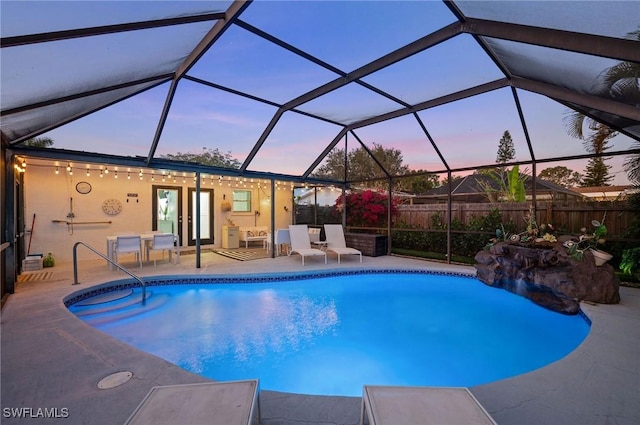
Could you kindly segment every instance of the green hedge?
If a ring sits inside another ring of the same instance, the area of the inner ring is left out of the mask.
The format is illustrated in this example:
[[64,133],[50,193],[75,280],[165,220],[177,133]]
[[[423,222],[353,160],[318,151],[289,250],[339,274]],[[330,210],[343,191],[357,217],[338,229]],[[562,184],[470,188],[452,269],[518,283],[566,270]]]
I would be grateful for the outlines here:
[[[451,224],[452,234],[452,254],[462,257],[473,258],[475,254],[486,246],[490,239],[496,236],[496,230],[500,229],[510,233],[516,232],[516,225],[512,222],[502,223],[502,213],[497,209],[492,209],[488,215],[478,217],[473,216],[468,224],[464,224],[460,220],[454,219]],[[421,229],[410,226],[405,223],[398,223],[392,232],[392,247],[401,250],[406,250],[445,254],[447,250],[447,226],[440,214],[433,214],[429,229]]]

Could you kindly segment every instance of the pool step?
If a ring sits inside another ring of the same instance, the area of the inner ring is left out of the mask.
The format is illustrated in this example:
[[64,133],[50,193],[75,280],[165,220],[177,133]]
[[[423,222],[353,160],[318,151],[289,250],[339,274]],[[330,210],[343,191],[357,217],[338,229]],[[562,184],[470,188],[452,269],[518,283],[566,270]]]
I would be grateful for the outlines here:
[[142,314],[146,314],[162,306],[168,301],[169,297],[165,295],[154,295],[152,291],[147,290],[147,295],[146,302],[142,305],[141,292],[135,291],[129,295],[122,297],[115,296],[112,301],[102,302],[85,302],[81,305],[77,304],[69,308],[74,314],[87,323],[93,326],[116,321],[136,316]]

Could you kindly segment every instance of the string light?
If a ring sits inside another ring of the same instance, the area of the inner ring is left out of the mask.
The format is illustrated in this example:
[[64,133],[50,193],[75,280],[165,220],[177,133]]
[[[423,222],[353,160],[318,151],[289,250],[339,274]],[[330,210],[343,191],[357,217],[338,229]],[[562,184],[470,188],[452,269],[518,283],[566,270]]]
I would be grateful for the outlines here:
[[[222,187],[225,182],[228,188],[240,188],[252,190],[267,190],[271,187],[275,190],[287,190],[289,185],[292,191],[296,187],[300,186],[309,190],[310,184],[306,182],[301,182],[297,184],[293,182],[238,176],[227,176],[193,172],[159,170],[162,182],[171,181],[178,185],[180,181],[180,173],[182,176],[182,184],[188,184],[192,178],[194,184],[198,184],[198,176],[200,175],[202,186],[206,186],[207,180],[211,186],[215,185],[217,180],[218,185]],[[86,164],[86,176],[90,177],[92,171],[98,172],[101,179],[110,172],[107,165],[98,165]],[[156,171],[139,168],[137,172],[140,181],[145,181],[145,176],[150,176],[147,181],[155,182]],[[131,174],[137,170],[126,167],[121,170],[116,166],[112,166],[112,172],[113,178],[118,179],[118,171],[127,172],[126,179],[131,181]],[[26,168],[26,159],[16,156],[14,159],[14,167],[19,172],[25,172]],[[73,176],[73,163],[67,160],[66,169],[69,175]],[[56,175],[59,174],[60,163],[56,161],[53,166]],[[320,191],[326,190],[335,191],[336,186],[319,187]]]
[[24,173],[26,170],[26,163],[25,159],[20,159],[16,157],[16,161],[14,163],[14,167],[18,173]]

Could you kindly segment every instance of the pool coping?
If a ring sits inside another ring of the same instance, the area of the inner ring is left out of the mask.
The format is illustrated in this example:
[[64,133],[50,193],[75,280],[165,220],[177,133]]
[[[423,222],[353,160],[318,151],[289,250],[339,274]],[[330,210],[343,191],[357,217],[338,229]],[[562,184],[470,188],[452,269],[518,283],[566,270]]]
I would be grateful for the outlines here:
[[[108,336],[77,319],[64,305],[64,298],[78,291],[70,277],[61,281],[19,285],[2,310],[2,407],[67,407],[71,415],[63,423],[92,423],[97,425],[123,422],[153,386],[205,382],[209,381],[154,356],[131,347]],[[593,305],[582,302],[581,306],[592,321],[591,331],[583,343],[566,357],[543,368],[511,378],[470,388],[472,392],[499,424],[631,424],[640,423],[640,408],[637,401],[640,397],[640,343],[640,290],[620,287],[622,302],[617,305]],[[358,422],[361,398],[357,397],[312,396],[265,391],[261,392],[262,424],[332,424],[352,425]],[[307,265],[304,270],[285,257],[215,267],[223,275],[235,268],[243,275],[261,268],[294,271],[329,271],[321,265]],[[440,264],[391,258],[377,258],[364,259],[372,268],[401,267],[435,270],[448,269]],[[95,383],[112,372],[132,369],[135,378],[120,387],[107,391],[97,389]],[[81,289],[98,287],[106,279],[99,277]],[[23,423],[16,419],[3,417],[3,423]],[[461,267],[464,273],[472,273],[473,268]],[[50,423],[34,420],[28,423]]]
[[[328,277],[362,275],[383,273],[424,274],[439,276],[449,276],[476,279],[475,275],[468,273],[441,271],[434,271],[415,269],[359,269],[355,268],[350,270],[338,269],[320,270],[300,272],[254,273],[245,274],[241,276],[230,274],[190,275],[161,275],[143,279],[147,287],[182,284],[245,284],[300,280],[320,279]],[[68,307],[91,297],[118,290],[122,290],[141,287],[134,278],[128,278],[108,282],[79,290],[64,297],[62,302]]]

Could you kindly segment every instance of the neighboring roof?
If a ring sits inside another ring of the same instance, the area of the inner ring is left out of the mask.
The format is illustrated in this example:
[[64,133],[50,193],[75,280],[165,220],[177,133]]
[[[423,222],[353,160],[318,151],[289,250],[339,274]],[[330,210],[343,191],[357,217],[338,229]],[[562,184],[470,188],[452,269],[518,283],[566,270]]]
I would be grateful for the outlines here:
[[[495,152],[497,139],[481,140],[485,123],[508,116],[519,122],[519,163],[585,154],[578,148],[568,155],[565,150],[540,148],[548,135],[533,135],[539,112],[551,104],[580,111],[615,128],[634,140],[640,138],[640,113],[634,96],[612,86],[604,91],[602,77],[606,70],[620,63],[640,64],[639,42],[625,38],[638,28],[639,2],[446,1],[404,2],[177,2],[39,2],[7,1],[1,2],[1,131],[3,144],[20,151],[21,142],[98,114],[101,123],[106,120],[114,133],[91,140],[83,136],[59,138],[49,151],[26,150],[34,155],[133,163],[148,167],[165,166],[162,155],[208,148],[233,153],[241,163],[235,174],[279,173],[307,180],[333,149],[372,144],[388,133],[416,148],[407,157],[415,168],[444,172],[458,169],[465,145],[487,143],[485,151]],[[465,141],[457,142],[447,134],[446,127],[460,124],[442,116],[453,105],[465,105],[462,121],[479,120]],[[141,97],[126,113],[109,115],[109,109]],[[504,109],[482,107],[500,97]],[[132,135],[126,133],[124,123],[139,121]],[[197,137],[184,136],[191,128],[202,125]],[[295,152],[295,161],[271,161]],[[491,164],[488,158],[474,159],[477,166]],[[146,125],[141,122],[148,111],[155,112]],[[628,150],[628,144],[618,147],[618,155]],[[482,118],[486,112],[494,112],[491,119]],[[389,122],[392,130],[379,130]],[[252,129],[251,136],[239,132]],[[177,166],[198,169],[191,164]]]
[[638,191],[638,189],[631,185],[614,185],[610,186],[586,187],[574,188],[574,190],[579,193],[588,198],[598,200],[611,200],[622,199]]
[[[494,190],[498,190],[499,186],[495,179],[483,174],[473,174],[467,176],[456,182],[452,190],[452,196],[457,197],[473,195],[479,195],[486,196],[483,187],[488,187]],[[536,179],[535,191],[538,193],[560,193],[579,198],[583,196],[573,190],[542,179]],[[421,198],[440,198],[445,197],[449,194],[447,185],[444,185],[417,196]],[[524,182],[526,192],[531,194],[533,187],[532,182],[532,178],[526,178]]]
[[629,185],[612,185],[610,186],[584,187],[579,187],[573,188],[574,191],[580,193],[584,194],[593,193],[619,192],[623,192],[633,190],[633,186]]

